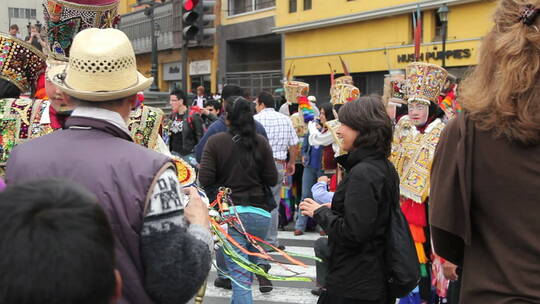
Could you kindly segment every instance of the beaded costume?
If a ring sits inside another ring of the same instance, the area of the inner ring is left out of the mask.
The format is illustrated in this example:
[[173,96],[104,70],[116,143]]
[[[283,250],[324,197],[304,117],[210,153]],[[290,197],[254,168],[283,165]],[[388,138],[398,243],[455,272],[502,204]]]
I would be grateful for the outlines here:
[[[420,288],[420,293],[424,299],[431,294],[431,283],[429,279],[429,268],[430,256],[425,253],[430,251],[430,243],[427,237],[428,233],[427,213],[426,206],[429,197],[430,175],[434,154],[442,131],[445,125],[441,119],[437,118],[431,121],[427,119],[426,126],[416,126],[407,114],[400,119],[395,127],[390,159],[394,165],[400,177],[400,200],[402,210],[408,222],[416,247],[422,278]],[[447,72],[437,65],[421,63],[413,63],[407,67],[405,86],[406,90],[405,94],[409,104],[418,103],[428,105],[432,103],[437,104],[440,91],[446,79]],[[402,303],[420,303],[415,300],[421,298],[416,291],[409,296],[402,299]]]

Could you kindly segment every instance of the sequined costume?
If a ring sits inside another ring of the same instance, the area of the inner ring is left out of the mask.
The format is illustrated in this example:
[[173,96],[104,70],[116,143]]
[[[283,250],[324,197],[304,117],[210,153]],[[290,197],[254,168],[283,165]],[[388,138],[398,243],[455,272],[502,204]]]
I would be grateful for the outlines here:
[[[440,136],[446,124],[439,118],[435,118],[433,113],[429,113],[426,124],[422,126],[416,126],[408,115],[402,116],[395,127],[390,159],[399,174],[400,180],[401,208],[408,222],[416,247],[422,277],[419,288],[411,293],[408,297],[402,299],[400,303],[420,303],[418,299],[428,300],[431,296],[430,263],[430,247],[427,218],[427,205],[429,196],[430,174],[434,155]],[[408,104],[423,104],[429,107],[430,104],[437,105],[439,95],[447,74],[445,70],[435,65],[422,63],[412,63],[407,69],[405,84],[406,96]],[[430,109],[436,108],[433,105]]]

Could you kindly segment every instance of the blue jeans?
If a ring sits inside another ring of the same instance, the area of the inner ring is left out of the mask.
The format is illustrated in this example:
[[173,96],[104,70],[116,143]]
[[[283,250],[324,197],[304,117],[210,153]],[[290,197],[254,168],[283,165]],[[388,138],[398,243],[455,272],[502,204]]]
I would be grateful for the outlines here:
[[[302,180],[302,195],[301,200],[304,200],[306,198],[312,198],[312,194],[311,189],[323,172],[319,169],[315,169],[306,166],[303,171]],[[295,225],[295,230],[305,231],[307,223],[308,217],[301,214],[298,209],[297,215],[297,219]]]
[[[232,286],[233,294],[231,300],[231,304],[252,304],[253,302],[251,289],[246,290],[236,283],[237,282],[243,285],[243,287],[251,287],[253,280],[253,274],[234,263],[229,256],[225,256],[225,259],[229,275],[234,279]],[[240,213],[239,216],[245,228],[249,234],[262,238],[263,238],[267,235],[270,222],[270,218],[254,213]],[[229,235],[243,247],[252,252],[258,252],[247,240],[245,236],[233,228],[229,227]],[[235,251],[243,257],[256,264],[260,262],[259,258],[251,256],[241,252],[238,248],[233,246]]]
[[275,162],[278,173],[278,184],[271,188],[272,193],[274,197],[277,206],[271,213],[271,220],[268,232],[268,234],[265,239],[267,242],[277,247],[279,246],[278,237],[279,212],[279,208],[281,199],[281,191],[284,177],[285,173],[285,164],[280,162]]

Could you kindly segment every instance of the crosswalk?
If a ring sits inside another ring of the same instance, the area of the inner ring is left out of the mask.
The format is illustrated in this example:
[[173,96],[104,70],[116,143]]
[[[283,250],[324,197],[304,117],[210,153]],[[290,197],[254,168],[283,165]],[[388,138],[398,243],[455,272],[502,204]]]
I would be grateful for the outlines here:
[[[252,287],[253,298],[255,304],[284,304],[288,303],[305,304],[312,304],[317,303],[318,298],[310,293],[316,287],[315,282],[316,275],[315,262],[309,259],[298,258],[308,266],[304,267],[293,265],[286,265],[292,270],[301,274],[301,276],[311,278],[313,282],[283,282],[273,281],[274,288],[272,292],[264,294],[259,292],[257,279]],[[313,247],[314,241],[320,237],[318,233],[307,233],[301,236],[294,236],[291,231],[281,231],[277,234],[281,244],[285,245],[287,251],[301,254],[314,256],[314,252]],[[203,304],[228,304],[232,295],[232,291],[214,287],[213,282],[217,276],[216,269],[212,268],[208,280],[206,293]],[[277,275],[290,275],[290,272],[275,264],[271,263],[270,273]],[[272,253],[278,261],[282,261],[282,257],[278,257],[276,253]]]

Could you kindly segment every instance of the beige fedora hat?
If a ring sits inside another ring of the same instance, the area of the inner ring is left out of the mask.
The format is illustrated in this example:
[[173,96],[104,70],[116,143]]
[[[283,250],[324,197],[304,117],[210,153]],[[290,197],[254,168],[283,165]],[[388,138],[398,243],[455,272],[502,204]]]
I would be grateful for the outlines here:
[[122,31],[110,28],[106,29],[89,28],[80,32],[75,37],[70,52],[69,63],[51,67],[47,73],[50,80],[68,95],[84,100],[98,102],[124,98],[146,89],[151,85],[153,78],[147,78],[137,71],[135,54],[129,39]]

